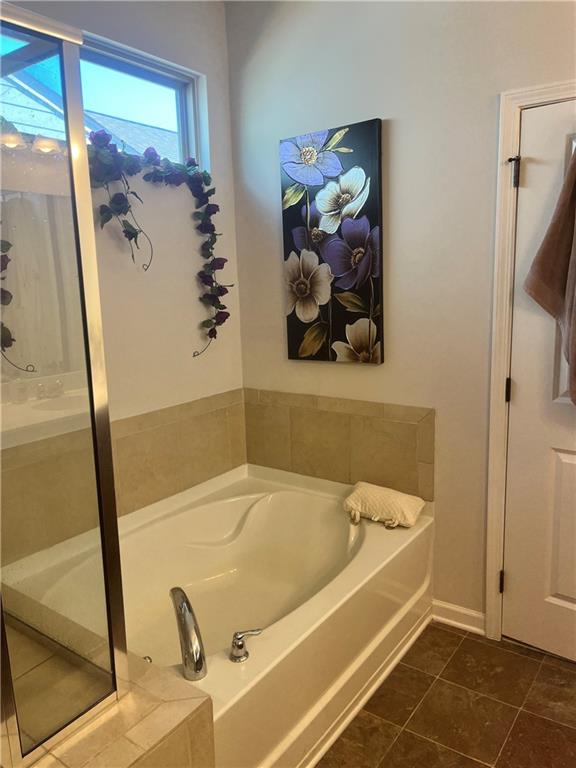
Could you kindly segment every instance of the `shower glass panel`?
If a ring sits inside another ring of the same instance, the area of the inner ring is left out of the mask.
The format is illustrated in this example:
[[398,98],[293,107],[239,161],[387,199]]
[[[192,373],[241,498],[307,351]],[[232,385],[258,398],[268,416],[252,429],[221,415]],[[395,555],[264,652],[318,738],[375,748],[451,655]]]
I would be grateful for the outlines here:
[[1,36],[0,146],[2,166],[0,213],[2,233],[1,486],[2,517],[1,522],[2,601],[21,751],[24,755],[116,690],[110,644],[101,537],[92,404],[75,206],[71,183],[70,151],[63,83],[63,51],[60,40],[2,23]]

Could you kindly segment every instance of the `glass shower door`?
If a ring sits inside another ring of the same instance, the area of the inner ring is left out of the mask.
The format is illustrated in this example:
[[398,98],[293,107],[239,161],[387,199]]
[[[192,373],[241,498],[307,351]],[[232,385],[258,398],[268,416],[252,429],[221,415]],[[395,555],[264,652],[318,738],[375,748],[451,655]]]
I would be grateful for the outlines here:
[[25,755],[117,689],[109,621],[109,559],[104,558],[102,532],[104,484],[108,500],[113,496],[113,480],[102,473],[110,465],[109,445],[103,446],[96,427],[108,414],[94,410],[94,372],[90,368],[95,329],[88,338],[79,226],[73,172],[78,143],[71,142],[64,79],[64,46],[70,43],[2,22],[1,37],[0,145],[2,168],[0,199],[2,316],[1,335],[1,503],[2,605],[21,753]]

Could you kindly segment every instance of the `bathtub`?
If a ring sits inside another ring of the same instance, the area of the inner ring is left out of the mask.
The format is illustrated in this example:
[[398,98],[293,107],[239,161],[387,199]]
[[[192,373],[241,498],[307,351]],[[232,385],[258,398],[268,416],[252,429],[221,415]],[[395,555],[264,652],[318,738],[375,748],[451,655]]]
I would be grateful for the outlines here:
[[[119,519],[128,649],[181,675],[180,647],[169,589],[178,585],[186,590],[199,622],[207,655],[208,674],[202,681],[191,683],[210,695],[213,701],[217,768],[303,768],[314,765],[428,623],[431,611],[432,504],[413,528],[389,530],[368,521],[352,527],[341,507],[350,486],[247,465]],[[62,611],[65,593],[67,610],[75,605],[74,588],[83,596],[98,573],[93,531],[19,562],[5,575],[11,587]],[[246,663],[234,664],[227,658],[233,631],[263,629],[261,636],[246,638],[250,656]],[[67,617],[94,632],[102,632],[88,612]]]
[[[185,588],[199,621],[207,655],[208,675],[196,685],[213,698],[217,768],[301,767],[314,765],[430,619],[431,604],[430,582],[433,524],[431,504],[414,528],[389,530],[368,521],[352,527],[341,507],[349,486],[256,467],[245,467],[120,519],[128,644],[132,651],[180,671],[180,648],[168,589],[175,585]],[[264,629],[260,636],[246,638],[250,656],[246,663],[234,664],[227,658],[234,630]]]

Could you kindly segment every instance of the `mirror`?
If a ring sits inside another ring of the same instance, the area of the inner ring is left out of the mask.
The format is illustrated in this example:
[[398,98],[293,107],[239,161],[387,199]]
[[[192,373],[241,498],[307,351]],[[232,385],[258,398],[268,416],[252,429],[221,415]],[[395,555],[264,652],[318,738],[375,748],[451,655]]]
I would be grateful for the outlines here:
[[63,91],[61,42],[5,24],[1,25],[1,135],[2,183],[0,199],[2,233],[1,490],[2,513],[1,538],[3,610],[22,754],[27,753],[115,690],[109,634],[101,539],[92,406],[87,363],[87,347]]

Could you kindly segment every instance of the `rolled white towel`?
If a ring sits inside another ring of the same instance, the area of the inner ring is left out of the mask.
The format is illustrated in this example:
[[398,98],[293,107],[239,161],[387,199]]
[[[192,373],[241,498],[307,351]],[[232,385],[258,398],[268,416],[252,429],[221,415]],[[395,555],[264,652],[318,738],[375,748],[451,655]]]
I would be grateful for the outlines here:
[[358,482],[351,494],[344,500],[344,508],[350,515],[351,521],[355,524],[359,524],[361,516],[376,522],[382,522],[387,528],[404,527],[412,527],[416,522],[425,505],[425,501],[419,497],[407,494],[388,488],[364,482]]

